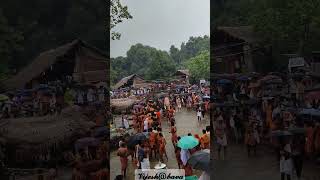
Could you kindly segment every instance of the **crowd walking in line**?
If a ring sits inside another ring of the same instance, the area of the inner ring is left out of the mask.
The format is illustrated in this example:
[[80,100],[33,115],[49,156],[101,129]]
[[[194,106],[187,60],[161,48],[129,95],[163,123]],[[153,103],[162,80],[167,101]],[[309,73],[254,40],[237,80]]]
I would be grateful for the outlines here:
[[[248,158],[255,158],[261,149],[273,149],[275,157],[277,157],[282,180],[302,177],[303,161],[308,160],[314,163],[319,162],[320,145],[320,124],[319,93],[310,86],[310,77],[303,76],[288,82],[282,75],[277,75],[273,74],[263,75],[257,73],[249,75],[238,75],[218,78],[211,87],[212,97],[212,122],[214,130],[214,150],[215,158],[221,160],[228,159],[228,143],[242,145],[247,149],[247,154]],[[290,85],[293,81],[295,86],[295,91],[292,91]],[[309,89],[308,93],[305,89]]]
[[[205,117],[205,113],[209,111],[209,88],[202,88],[202,92],[198,86],[185,86],[185,87],[173,92],[163,92],[147,97],[144,102],[138,103],[134,105],[131,112],[132,122],[131,126],[134,130],[135,134],[128,139],[121,139],[117,153],[120,159],[122,172],[122,177],[128,177],[127,170],[130,158],[133,163],[135,168],[140,169],[150,169],[150,161],[155,161],[164,164],[168,161],[168,152],[168,146],[173,146],[174,153],[176,158],[176,167],[185,170],[186,176],[194,176],[194,169],[188,162],[191,156],[197,152],[207,149],[208,151],[210,148],[210,127],[199,131],[203,133],[202,135],[189,133],[185,134],[178,134],[178,128],[176,125],[176,114],[182,111],[190,111],[195,113],[194,119],[197,123],[201,123]],[[163,128],[164,124],[168,129],[170,136],[164,136]],[[196,143],[188,147],[184,147],[184,140],[188,144],[190,140]],[[122,122],[127,122],[127,115],[123,115]],[[122,123],[124,129],[129,127],[125,123]]]

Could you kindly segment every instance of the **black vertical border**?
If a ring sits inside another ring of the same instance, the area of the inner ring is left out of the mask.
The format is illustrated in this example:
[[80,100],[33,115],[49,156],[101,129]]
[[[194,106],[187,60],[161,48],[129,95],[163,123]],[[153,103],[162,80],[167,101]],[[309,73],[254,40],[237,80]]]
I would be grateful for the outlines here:
[[212,4],[210,0],[210,79],[209,78],[210,86],[210,167],[211,171],[210,172],[210,179],[212,180],[215,178],[213,177],[215,168],[214,165],[214,135],[213,120],[214,116],[213,109],[213,86],[214,82],[213,81],[213,74],[214,64],[213,55],[214,57],[213,50],[213,46],[214,36],[213,32],[214,28],[214,23],[213,12],[214,6],[213,8],[214,3],[213,2]]
[[105,34],[106,36],[106,51],[105,49],[107,56],[107,75],[106,79],[107,87],[107,96],[105,102],[106,102],[105,107],[107,124],[105,125],[109,128],[109,132],[106,138],[107,138],[107,142],[109,143],[108,156],[107,154],[108,160],[107,158],[109,170],[109,178],[110,180],[111,172],[111,167],[112,169],[110,162],[110,150],[111,152],[110,145],[110,131],[111,133],[110,124],[111,120],[112,122],[112,117],[110,105],[110,92],[111,88],[110,81],[110,75],[111,71],[110,66],[111,62],[110,53],[110,42],[111,44],[110,35],[110,30],[111,32],[110,26],[110,22],[111,16],[110,12],[111,4],[111,0],[107,0],[106,3],[106,11],[107,9],[106,15],[106,19],[103,20],[104,23],[106,28]]

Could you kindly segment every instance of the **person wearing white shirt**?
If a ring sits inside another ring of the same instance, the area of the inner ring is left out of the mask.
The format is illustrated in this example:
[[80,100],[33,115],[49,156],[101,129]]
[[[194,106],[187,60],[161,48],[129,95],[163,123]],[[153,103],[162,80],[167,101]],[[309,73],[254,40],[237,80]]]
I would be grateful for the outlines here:
[[87,93],[87,99],[89,103],[94,101],[94,91],[90,88]]
[[236,141],[238,140],[237,134],[235,126],[234,115],[231,115],[230,119],[229,120],[229,124],[231,128],[233,135]]
[[199,124],[201,122],[202,116],[202,112],[200,108],[199,108],[197,112],[197,117]]
[[148,129],[148,121],[147,117],[144,121],[144,130],[147,131]]
[[129,129],[129,123],[126,117],[123,117],[122,122],[123,126],[125,129]]

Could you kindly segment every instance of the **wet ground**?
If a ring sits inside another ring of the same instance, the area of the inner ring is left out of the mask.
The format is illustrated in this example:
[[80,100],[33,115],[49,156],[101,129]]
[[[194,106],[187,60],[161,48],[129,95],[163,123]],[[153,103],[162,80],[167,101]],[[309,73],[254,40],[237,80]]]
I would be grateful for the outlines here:
[[[204,120],[199,124],[197,120],[196,113],[195,111],[188,111],[184,109],[180,112],[177,112],[175,117],[176,121],[177,132],[178,136],[183,136],[188,134],[189,133],[202,135],[202,129],[205,129],[206,126],[210,124],[209,117],[206,116]],[[177,166],[176,158],[174,152],[174,148],[171,141],[170,127],[166,120],[163,120],[162,123],[163,129],[163,133],[167,141],[167,145],[166,148],[168,156],[168,162],[165,158],[165,165],[166,163],[168,169],[178,169],[178,164]],[[119,157],[116,156],[116,152],[114,151],[112,152],[111,153],[111,158],[110,162],[111,166],[111,180],[113,180],[116,176],[121,174],[121,171],[120,166],[121,168]],[[134,179],[134,167],[130,157],[129,161],[129,165],[127,175],[127,179],[129,180]],[[153,168],[154,167],[157,162],[158,164],[158,160],[152,159],[150,160],[151,168]],[[202,173],[197,171],[197,172],[194,173],[198,175]]]
[[[210,151],[214,153],[213,170],[213,179],[216,180],[275,180],[280,179],[279,163],[276,158],[276,156],[272,150],[266,147],[259,147],[257,153],[257,157],[248,157],[246,149],[244,145],[236,145],[232,144],[234,145],[229,145],[227,153],[225,160],[217,160],[216,154],[216,150]],[[314,162],[306,161],[304,163],[302,175],[303,176],[302,180],[320,180],[320,166],[316,166]],[[294,175],[292,179],[295,180],[298,178]]]

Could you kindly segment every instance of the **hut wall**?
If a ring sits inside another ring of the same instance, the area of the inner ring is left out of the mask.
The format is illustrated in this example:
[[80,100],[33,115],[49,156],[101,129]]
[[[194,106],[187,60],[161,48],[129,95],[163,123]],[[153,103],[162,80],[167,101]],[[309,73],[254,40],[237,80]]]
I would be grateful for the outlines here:
[[107,76],[109,72],[108,70],[108,66],[107,61],[105,58],[98,54],[87,48],[82,47],[81,52],[77,53],[76,60],[76,64],[73,76],[74,76],[74,80],[78,81],[79,82],[84,83],[101,82],[99,81],[106,82],[107,80]]
[[136,77],[133,79],[133,83],[134,85],[137,84],[142,84],[146,82],[141,78],[137,77]]

